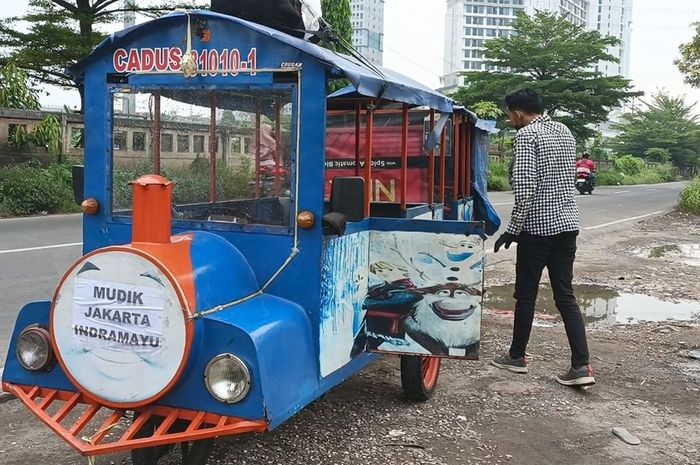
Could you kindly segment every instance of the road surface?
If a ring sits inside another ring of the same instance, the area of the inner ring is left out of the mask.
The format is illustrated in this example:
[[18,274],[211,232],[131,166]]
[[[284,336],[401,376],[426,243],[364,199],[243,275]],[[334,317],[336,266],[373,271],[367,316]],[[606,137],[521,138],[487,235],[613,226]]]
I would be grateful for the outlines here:
[[[43,217],[0,220],[0,319],[0,367],[4,365],[9,340],[17,313],[24,304],[31,301],[49,299],[63,273],[81,254],[81,215]],[[597,234],[608,234],[631,224],[636,220],[666,212],[675,207],[683,182],[645,186],[599,187],[592,196],[576,196],[580,207],[583,231],[581,240],[594,240]],[[502,230],[506,227],[512,205],[512,193],[491,193],[490,197],[503,221]]]

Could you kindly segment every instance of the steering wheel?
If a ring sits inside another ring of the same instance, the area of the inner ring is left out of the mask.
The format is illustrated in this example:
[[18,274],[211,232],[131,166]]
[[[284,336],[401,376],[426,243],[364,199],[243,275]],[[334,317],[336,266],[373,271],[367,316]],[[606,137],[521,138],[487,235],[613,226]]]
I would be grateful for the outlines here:
[[229,221],[233,223],[244,224],[249,224],[254,222],[253,218],[248,214],[237,208],[226,206],[217,205],[209,207],[204,211],[203,215],[207,221]]

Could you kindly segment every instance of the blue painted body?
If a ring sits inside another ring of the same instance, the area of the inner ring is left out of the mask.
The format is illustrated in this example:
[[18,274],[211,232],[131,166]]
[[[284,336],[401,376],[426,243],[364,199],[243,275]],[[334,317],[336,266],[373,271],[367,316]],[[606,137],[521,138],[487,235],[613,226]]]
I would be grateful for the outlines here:
[[[344,277],[331,273],[320,264],[339,259],[335,252],[328,256],[328,238],[324,239],[320,220],[309,230],[299,229],[299,253],[264,294],[227,310],[196,320],[194,344],[184,375],[173,389],[157,402],[164,405],[211,412],[247,419],[266,419],[272,430],[314,400],[373,361],[376,355],[361,353],[329,373],[322,373],[320,364],[323,285]],[[299,191],[291,191],[292,202],[320,219],[324,212],[323,194],[326,99],[326,85],[329,75],[337,75],[340,70],[272,35],[220,15],[196,11],[191,18],[206,20],[212,39],[206,46],[195,40],[194,49],[257,48],[259,68],[279,69],[282,63],[302,63],[301,84],[273,84],[272,74],[184,78],[182,74],[132,75],[128,84],[108,84],[106,77],[115,72],[111,54],[118,48],[182,47],[186,29],[185,15],[170,16],[132,29],[98,48],[79,71],[85,85],[85,197],[94,197],[101,206],[112,205],[112,94],[127,87],[135,91],[172,88],[225,90],[246,86],[266,88],[285,87],[300,95],[301,107],[295,107],[293,121],[300,112],[299,153],[301,179]],[[198,312],[253,293],[276,272],[294,247],[293,229],[286,227],[252,226],[218,223],[173,221],[173,234],[194,232],[191,254]],[[411,231],[483,235],[482,224],[442,220],[442,206],[432,207],[425,205],[409,209],[405,219],[370,219],[348,225],[347,237],[373,231]],[[46,301],[25,305],[17,318],[3,377],[6,382],[76,391],[58,365],[47,373],[30,373],[19,366],[14,354],[18,334],[29,324],[48,326],[50,303]],[[252,388],[244,401],[229,405],[216,401],[204,386],[204,369],[211,358],[222,353],[232,353],[243,359],[251,370]],[[83,229],[84,254],[111,245],[131,243],[131,218],[113,215],[109,208],[101,208],[95,216],[84,215]]]

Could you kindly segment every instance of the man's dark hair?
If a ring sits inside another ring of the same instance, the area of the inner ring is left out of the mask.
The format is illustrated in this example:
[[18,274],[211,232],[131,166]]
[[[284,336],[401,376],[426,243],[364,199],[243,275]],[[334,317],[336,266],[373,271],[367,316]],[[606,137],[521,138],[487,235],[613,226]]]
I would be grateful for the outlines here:
[[531,89],[522,89],[511,93],[505,97],[505,103],[508,110],[513,111],[522,111],[531,114],[543,114],[543,106],[541,98],[537,92]]
[[590,157],[589,153],[585,152],[586,153],[583,153],[582,157],[584,158],[588,158]]

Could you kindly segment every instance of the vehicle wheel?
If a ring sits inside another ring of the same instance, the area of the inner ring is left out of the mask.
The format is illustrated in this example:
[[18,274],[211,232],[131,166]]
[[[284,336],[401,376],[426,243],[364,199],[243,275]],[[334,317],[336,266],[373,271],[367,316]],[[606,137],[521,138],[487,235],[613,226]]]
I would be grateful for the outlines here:
[[[205,465],[211,452],[214,440],[212,439],[206,439],[193,442],[180,443],[182,456],[182,465]],[[175,447],[172,445],[171,445],[132,450],[131,453],[132,465],[157,465],[159,460],[170,452]],[[150,437],[163,419],[155,418],[148,421],[135,437]],[[178,421],[170,431],[184,431],[188,424],[178,424]]]
[[437,384],[441,362],[441,358],[437,357],[423,357],[411,355],[401,356],[401,374],[402,388],[407,398],[414,401],[424,401],[430,398]]

